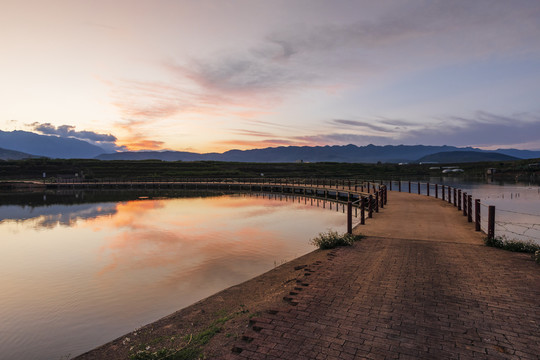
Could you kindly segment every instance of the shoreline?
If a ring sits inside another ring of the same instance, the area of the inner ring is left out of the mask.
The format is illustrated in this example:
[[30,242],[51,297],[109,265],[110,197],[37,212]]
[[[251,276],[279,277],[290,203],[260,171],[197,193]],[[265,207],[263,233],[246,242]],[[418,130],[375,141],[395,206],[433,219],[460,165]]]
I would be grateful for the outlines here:
[[[249,324],[250,319],[266,311],[289,305],[285,299],[297,284],[297,280],[304,276],[303,268],[324,261],[331,250],[316,250],[280,265],[262,274],[236,285],[227,288],[164,317],[125,334],[115,339],[72,358],[73,360],[116,359],[128,359],[139,351],[150,355],[166,347],[172,351],[188,347],[197,347],[206,358],[222,357],[229,353]],[[200,334],[206,333],[210,329],[215,330],[209,340],[197,346],[193,340]]]

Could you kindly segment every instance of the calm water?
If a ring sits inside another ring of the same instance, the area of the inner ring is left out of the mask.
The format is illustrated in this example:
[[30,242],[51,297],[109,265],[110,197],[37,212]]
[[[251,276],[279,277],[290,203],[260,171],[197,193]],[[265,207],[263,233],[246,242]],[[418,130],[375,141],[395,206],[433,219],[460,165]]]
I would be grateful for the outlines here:
[[311,205],[311,200],[284,198],[273,200],[259,196],[231,195],[207,197],[166,199],[145,198],[111,202],[101,201],[84,203],[85,193],[63,194],[35,194],[27,200],[19,195],[12,195],[11,205],[0,205],[0,252],[2,256],[0,286],[0,359],[65,359],[79,354],[226,288],[269,270],[281,263],[314,250],[308,240],[331,227],[343,233],[347,219],[343,213]]

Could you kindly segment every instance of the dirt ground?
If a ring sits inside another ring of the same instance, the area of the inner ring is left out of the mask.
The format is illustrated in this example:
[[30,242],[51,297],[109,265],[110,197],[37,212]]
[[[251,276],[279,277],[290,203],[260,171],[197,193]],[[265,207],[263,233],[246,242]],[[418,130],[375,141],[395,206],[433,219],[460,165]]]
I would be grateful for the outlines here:
[[322,250],[316,250],[310,253],[279,266],[259,276],[238,285],[233,286],[183,309],[127,334],[75,358],[79,360],[102,359],[128,359],[139,351],[149,354],[165,349],[176,350],[193,344],[198,335],[207,333],[209,329],[218,329],[206,344],[199,347],[202,351],[202,358],[215,358],[231,352],[233,345],[241,336],[248,326],[250,318],[257,316],[266,311],[287,305],[284,299],[294,287],[298,279],[304,275],[302,269],[315,263],[326,261],[328,251]]

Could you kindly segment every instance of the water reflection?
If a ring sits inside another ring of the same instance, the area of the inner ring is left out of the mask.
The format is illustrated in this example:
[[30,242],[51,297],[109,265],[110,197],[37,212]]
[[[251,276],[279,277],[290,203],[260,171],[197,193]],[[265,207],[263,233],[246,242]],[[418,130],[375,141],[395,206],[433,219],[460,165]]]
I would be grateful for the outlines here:
[[58,225],[67,226],[73,226],[79,220],[86,220],[102,216],[113,215],[117,212],[115,204],[103,203],[105,204],[83,204],[70,206],[69,212],[66,212],[66,206],[62,205],[53,205],[46,207],[34,207],[10,205],[0,207],[0,223],[9,221],[24,222],[33,222],[35,227],[52,228]]
[[[78,354],[225,288],[243,281],[272,268],[275,264],[288,260],[313,250],[308,239],[330,227],[343,231],[346,221],[342,213],[310,207],[307,201],[276,201],[254,196],[235,195],[164,199],[156,194],[151,195],[131,194],[127,200],[104,203],[102,195],[82,193],[76,198],[70,193],[68,205],[60,205],[53,194],[31,199],[32,206],[13,201],[8,205],[0,206],[0,251],[4,256],[0,264],[2,296],[0,300],[0,357],[23,359],[57,359],[62,356]],[[84,198],[95,202],[83,203]]]

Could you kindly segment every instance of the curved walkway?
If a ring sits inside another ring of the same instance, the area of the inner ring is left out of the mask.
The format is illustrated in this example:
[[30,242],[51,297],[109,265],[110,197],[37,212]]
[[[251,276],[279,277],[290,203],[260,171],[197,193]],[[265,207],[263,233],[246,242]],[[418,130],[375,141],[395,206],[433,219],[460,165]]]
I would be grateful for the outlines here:
[[307,265],[302,278],[280,308],[270,309],[260,317],[252,319],[248,330],[227,357],[233,359],[518,359],[540,359],[540,268],[529,256],[486,247],[482,243],[483,236],[451,205],[441,200],[412,194],[389,192],[387,206],[364,226],[357,226],[354,231],[369,236],[351,248],[341,248],[329,251],[326,260]]

